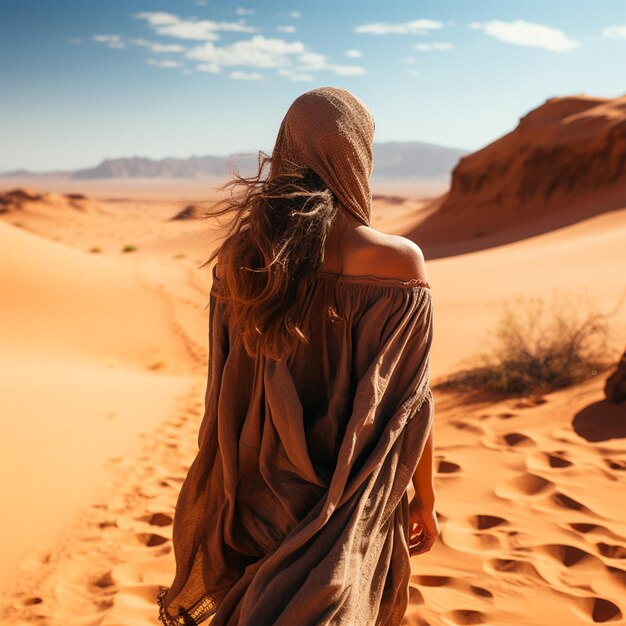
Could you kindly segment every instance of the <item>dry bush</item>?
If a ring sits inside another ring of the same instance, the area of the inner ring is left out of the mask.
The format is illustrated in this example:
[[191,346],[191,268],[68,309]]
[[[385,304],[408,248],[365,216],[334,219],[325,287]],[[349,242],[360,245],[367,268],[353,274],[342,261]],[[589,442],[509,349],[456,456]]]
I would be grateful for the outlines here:
[[622,294],[614,311],[607,314],[594,312],[588,297],[585,303],[582,296],[575,297],[554,289],[551,304],[538,297],[518,297],[510,304],[505,304],[501,317],[492,337],[486,340],[486,350],[462,362],[466,367],[444,379],[435,387],[481,395],[519,395],[523,396],[545,393],[570,386],[588,379],[614,366],[619,354],[608,353],[608,340],[613,335],[608,319],[618,311],[626,293]]

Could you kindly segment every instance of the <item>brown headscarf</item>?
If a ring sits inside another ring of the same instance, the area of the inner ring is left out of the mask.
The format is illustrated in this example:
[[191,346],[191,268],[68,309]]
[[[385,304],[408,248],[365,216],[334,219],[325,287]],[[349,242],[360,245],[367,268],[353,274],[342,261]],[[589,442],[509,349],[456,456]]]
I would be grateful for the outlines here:
[[270,178],[292,170],[294,165],[308,167],[321,177],[341,205],[363,224],[369,225],[372,196],[369,181],[373,166],[373,152],[372,148],[375,125],[373,117],[362,101],[345,89],[330,86],[312,89],[299,96],[288,109],[279,129],[272,156],[276,159],[272,166]]

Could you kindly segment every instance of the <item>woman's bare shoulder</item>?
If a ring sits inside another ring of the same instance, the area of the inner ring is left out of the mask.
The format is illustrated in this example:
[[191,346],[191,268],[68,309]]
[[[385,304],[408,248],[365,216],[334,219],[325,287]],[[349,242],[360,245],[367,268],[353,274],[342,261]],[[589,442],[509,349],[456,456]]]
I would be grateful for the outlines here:
[[429,283],[425,260],[421,249],[414,241],[399,235],[392,235],[364,226],[356,229],[344,249],[344,274],[364,274],[376,276],[383,278],[396,278],[402,280],[420,279]]

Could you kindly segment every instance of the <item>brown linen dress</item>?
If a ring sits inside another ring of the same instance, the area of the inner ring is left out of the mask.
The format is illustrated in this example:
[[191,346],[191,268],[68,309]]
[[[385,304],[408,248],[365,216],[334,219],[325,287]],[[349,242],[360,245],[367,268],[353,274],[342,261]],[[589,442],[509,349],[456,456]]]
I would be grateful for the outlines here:
[[176,507],[173,531],[177,575],[169,589],[162,587],[158,596],[160,622],[167,625],[195,625],[214,615],[210,625],[283,626],[399,626],[407,609],[410,573],[408,487],[424,449],[434,418],[434,401],[429,385],[429,357],[433,334],[433,310],[429,284],[418,279],[406,281],[368,276],[347,276],[318,271],[300,283],[303,329],[311,339],[308,345],[297,340],[281,363],[258,355],[251,359],[224,317],[223,304],[214,297],[221,284],[214,269],[209,305],[209,363],[204,415],[198,434],[199,451],[183,483]]

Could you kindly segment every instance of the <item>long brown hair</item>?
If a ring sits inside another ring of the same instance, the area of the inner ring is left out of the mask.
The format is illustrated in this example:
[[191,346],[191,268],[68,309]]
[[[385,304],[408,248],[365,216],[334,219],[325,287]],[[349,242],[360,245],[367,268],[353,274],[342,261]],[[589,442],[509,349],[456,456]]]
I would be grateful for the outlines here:
[[219,187],[218,191],[230,190],[230,197],[202,210],[205,219],[233,213],[223,243],[213,251],[201,268],[218,259],[220,288],[217,298],[226,302],[229,320],[240,333],[247,353],[253,357],[258,349],[269,358],[280,360],[285,345],[293,337],[308,344],[309,339],[298,323],[298,287],[305,277],[318,269],[324,259],[326,236],[338,212],[337,199],[321,178],[309,168],[281,160],[279,176],[263,176],[267,165],[272,172],[273,157],[259,150],[257,175],[242,177],[235,169],[231,170],[232,179]]

